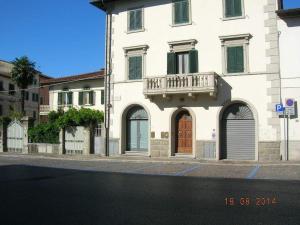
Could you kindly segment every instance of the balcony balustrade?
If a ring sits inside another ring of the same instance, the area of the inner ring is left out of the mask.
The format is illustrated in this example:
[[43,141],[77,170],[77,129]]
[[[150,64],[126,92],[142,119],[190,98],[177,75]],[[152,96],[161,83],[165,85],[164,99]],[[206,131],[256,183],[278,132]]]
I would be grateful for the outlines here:
[[144,78],[144,94],[146,98],[151,98],[155,96],[162,95],[165,99],[172,95],[186,94],[191,97],[201,94],[205,93],[211,96],[216,97],[218,89],[218,75],[214,72],[208,73],[177,75],[171,75],[154,77]]

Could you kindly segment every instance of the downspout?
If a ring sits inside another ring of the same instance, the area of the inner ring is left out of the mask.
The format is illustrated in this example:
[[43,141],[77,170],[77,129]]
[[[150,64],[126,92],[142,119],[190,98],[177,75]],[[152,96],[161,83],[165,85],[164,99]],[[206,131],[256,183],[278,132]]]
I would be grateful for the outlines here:
[[[110,129],[110,112],[111,106],[110,97],[111,93],[110,92],[111,72],[111,33],[112,17],[110,11],[109,13],[107,9],[105,9],[106,15],[106,39],[105,68],[105,156],[109,157],[109,143],[110,137],[109,133]],[[102,0],[102,4],[104,7],[104,0]]]

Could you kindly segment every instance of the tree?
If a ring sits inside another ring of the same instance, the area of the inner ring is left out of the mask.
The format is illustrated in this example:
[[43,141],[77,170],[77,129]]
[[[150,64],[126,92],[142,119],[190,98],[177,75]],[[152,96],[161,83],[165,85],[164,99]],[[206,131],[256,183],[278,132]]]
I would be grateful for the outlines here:
[[37,72],[35,68],[35,62],[30,61],[28,57],[26,56],[22,56],[24,57],[17,58],[12,62],[13,66],[12,71],[11,70],[12,79],[17,86],[21,89],[21,111],[24,116],[25,112],[25,90],[23,89],[27,89],[29,85],[33,83],[34,76],[38,73]]

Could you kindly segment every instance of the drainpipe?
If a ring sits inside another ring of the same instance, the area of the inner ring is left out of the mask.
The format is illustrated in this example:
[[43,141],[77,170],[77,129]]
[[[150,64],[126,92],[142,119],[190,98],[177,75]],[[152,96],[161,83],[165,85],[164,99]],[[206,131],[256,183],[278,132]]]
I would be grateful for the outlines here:
[[[110,129],[110,114],[111,104],[110,100],[111,92],[110,94],[111,78],[111,34],[112,34],[111,30],[112,20],[112,16],[110,12],[106,9],[105,8],[106,16],[106,34],[105,63],[105,156],[109,157],[109,141],[110,137],[109,133]],[[102,0],[102,4],[104,7],[104,0]]]

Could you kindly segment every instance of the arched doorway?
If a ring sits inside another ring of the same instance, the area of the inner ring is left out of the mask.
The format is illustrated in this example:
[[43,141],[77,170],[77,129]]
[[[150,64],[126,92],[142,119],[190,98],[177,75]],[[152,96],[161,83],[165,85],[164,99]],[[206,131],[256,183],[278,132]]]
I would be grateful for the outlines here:
[[252,110],[245,104],[241,103],[236,103],[227,107],[224,112],[222,117],[221,126],[221,159],[240,160],[255,160],[255,135],[255,121]]
[[193,152],[193,121],[192,117],[188,111],[184,110],[179,112],[176,116],[175,121],[175,153],[178,154],[192,154]]
[[135,106],[128,111],[126,119],[126,151],[135,152],[147,152],[148,150],[149,137],[148,136],[149,133],[148,128],[148,115],[144,108],[143,108],[139,106]]

